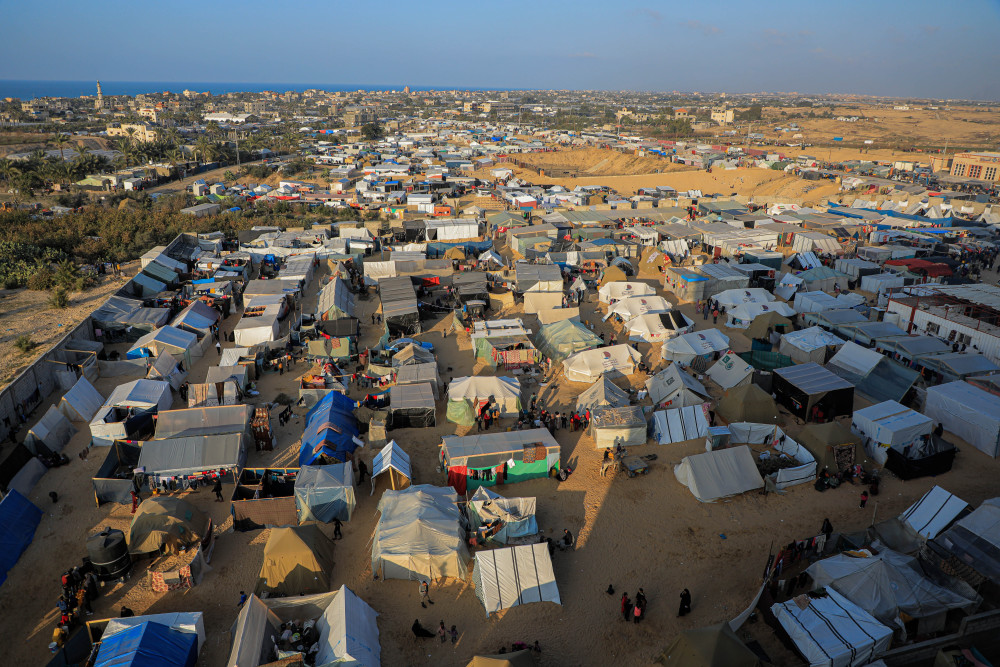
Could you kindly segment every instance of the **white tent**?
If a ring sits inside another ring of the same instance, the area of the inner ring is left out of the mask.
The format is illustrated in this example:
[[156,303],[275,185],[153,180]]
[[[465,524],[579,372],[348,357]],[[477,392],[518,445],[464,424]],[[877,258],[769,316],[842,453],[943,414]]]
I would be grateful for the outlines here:
[[176,359],[170,354],[166,352],[160,352],[150,367],[146,375],[147,379],[167,381],[174,390],[178,390],[188,376],[187,372],[182,370]]
[[713,297],[721,305],[729,309],[736,306],[754,303],[758,304],[767,303],[775,301],[775,296],[765,289],[759,288],[747,288],[743,289],[731,289],[720,292]]
[[909,527],[916,533],[927,539],[933,539],[939,534],[968,507],[967,503],[939,486],[935,486],[899,516],[899,520]]
[[726,390],[749,383],[752,379],[754,368],[734,352],[730,351],[723,356],[707,371],[707,375],[722,388]]
[[746,444],[762,450],[769,457],[788,458],[794,465],[782,468],[767,475],[779,490],[799,484],[812,482],[816,479],[817,466],[815,458],[809,450],[789,437],[777,425],[745,422],[736,422],[728,425],[730,433],[730,444]]
[[102,640],[110,637],[134,626],[147,622],[159,623],[177,631],[195,634],[198,636],[198,648],[199,654],[205,642],[206,636],[202,612],[177,612],[173,613],[162,613],[111,619],[106,626],[101,636]]
[[535,602],[551,602],[561,604],[559,593],[548,549],[545,542],[476,552],[473,574],[476,595],[483,604],[488,615],[504,609]]
[[700,454],[685,457],[674,469],[675,476],[681,484],[686,485],[699,502],[711,502],[764,487],[764,482],[758,471],[749,447],[744,445],[730,448],[710,451]]
[[644,296],[628,297],[621,300],[610,306],[608,310],[608,314],[616,314],[620,316],[624,322],[644,314],[668,312],[672,310],[672,304],[661,296],[655,295],[652,296]]
[[749,303],[741,304],[727,310],[727,326],[744,329],[748,328],[755,318],[766,313],[774,312],[784,317],[792,317],[796,315],[796,311],[786,303],[778,302],[768,303]]
[[435,579],[449,577],[464,579],[467,572],[468,551],[465,543],[457,495],[451,487],[438,487],[430,485],[416,485],[400,491],[385,490],[377,508],[381,515],[376,526],[372,549],[372,571],[384,579]]
[[865,303],[865,298],[857,293],[842,293],[835,297],[822,291],[808,291],[795,294],[793,306],[797,312],[802,313],[821,312],[825,310],[851,308]]
[[709,424],[704,408],[700,406],[691,406],[653,412],[652,421],[653,438],[659,445],[670,444],[705,438],[709,432]]
[[962,381],[957,381],[927,388],[924,413],[933,420],[943,424],[945,429],[960,437],[974,447],[995,458],[1000,454],[1000,396],[985,391]]
[[318,650],[315,656],[315,665],[339,664],[368,667],[380,667],[379,633],[376,620],[378,614],[366,603],[344,585],[338,591],[302,596],[262,599],[253,595],[245,602],[232,629],[232,647],[225,667],[255,667],[272,662],[275,637],[280,636],[282,623],[319,616],[315,628],[319,631]]
[[624,375],[630,375],[634,373],[636,365],[642,358],[639,352],[625,343],[613,346],[583,351],[569,357],[563,362],[565,375],[567,380],[581,382],[595,382],[602,373],[620,373]]
[[[893,631],[880,623],[868,613],[833,590],[827,589],[827,596],[819,598],[800,596],[784,602],[772,605],[771,610],[798,650],[813,667],[863,667],[888,650],[892,639]],[[806,604],[805,608],[799,607],[799,602]]]
[[645,386],[655,407],[669,407],[673,408],[697,406],[710,401],[710,394],[703,384],[681,369],[679,365],[675,363],[653,376],[647,379]]
[[448,388],[448,401],[469,401],[475,409],[492,397],[501,413],[505,417],[517,415],[521,407],[521,393],[520,384],[517,378],[506,376],[471,376],[453,379]]
[[845,341],[817,326],[783,334],[779,346],[779,353],[789,356],[797,363],[803,363],[814,362],[823,365],[827,359],[828,347],[834,347],[838,348],[844,345]]
[[371,496],[374,492],[377,478],[384,473],[388,473],[390,481],[389,487],[394,490],[398,487],[408,486],[412,477],[410,458],[395,441],[391,439],[373,459],[371,475]]
[[78,431],[63,414],[53,405],[49,407],[41,419],[30,428],[24,440],[24,444],[34,455],[39,453],[37,446],[40,442],[45,448],[54,453],[60,452]]
[[173,401],[169,382],[140,379],[116,387],[105,403],[98,411],[90,423],[93,444],[110,446],[117,439],[127,439],[126,424],[125,420],[128,415],[136,412],[152,414],[156,412],[169,410]]
[[524,293],[524,300],[523,309],[525,314],[536,314],[542,311],[548,311],[553,309],[563,307],[564,292],[550,292],[530,291]]
[[793,298],[804,281],[793,274],[789,273],[785,273],[780,278],[774,290],[775,295],[787,301]]
[[691,332],[694,326],[694,322],[680,311],[661,312],[637,316],[626,323],[625,327],[629,334],[629,341],[660,342],[668,340],[682,334]]
[[700,331],[695,331],[681,335],[666,342],[661,349],[661,359],[687,365],[692,364],[697,357],[708,359],[717,352],[723,352],[729,350],[729,338],[717,329],[708,329]]
[[104,402],[104,398],[100,394],[85,377],[80,377],[69,391],[64,394],[60,401],[59,406],[60,411],[71,421],[84,421],[89,423],[93,418]]
[[933,432],[934,424],[931,419],[894,401],[887,401],[854,411],[852,419],[852,431],[864,438],[865,449],[869,456],[881,466],[887,461],[887,450],[891,448],[901,452],[908,447],[918,447]]
[[599,292],[599,299],[601,303],[609,303],[613,300],[620,300],[631,297],[647,296],[651,296],[655,295],[655,290],[650,285],[640,282],[609,282],[600,287]]
[[279,336],[280,328],[279,316],[282,306],[274,304],[264,306],[262,312],[254,316],[243,316],[233,331],[235,345],[247,347],[276,340]]

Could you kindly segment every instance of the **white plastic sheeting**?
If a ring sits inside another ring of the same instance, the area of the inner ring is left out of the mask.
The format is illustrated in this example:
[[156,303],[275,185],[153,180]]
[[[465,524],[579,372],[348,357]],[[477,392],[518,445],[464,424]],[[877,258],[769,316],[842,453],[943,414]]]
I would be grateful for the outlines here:
[[190,633],[198,635],[198,641],[199,653],[204,644],[206,637],[202,612],[179,612],[175,613],[163,613],[121,618],[114,618],[109,621],[101,636],[102,640],[135,626],[147,622],[159,623],[177,631]]
[[785,273],[780,278],[774,290],[775,295],[787,301],[793,297],[803,283],[802,279],[790,273]]
[[551,602],[561,604],[559,593],[547,545],[543,543],[531,544],[476,552],[473,574],[476,595],[483,604],[488,615],[504,609],[535,602]]
[[725,390],[745,384],[751,381],[754,368],[734,352],[729,351],[716,362],[713,366],[708,369],[707,374],[712,380]]
[[520,384],[517,378],[506,376],[471,376],[453,379],[448,388],[448,401],[467,400],[474,404],[493,398],[501,413],[505,416],[516,415],[521,408],[521,391]]
[[626,298],[644,296],[655,296],[655,289],[645,283],[639,282],[609,282],[600,287],[599,292],[599,299],[601,303],[610,303],[612,299],[617,300],[621,300]]
[[608,314],[618,314],[625,322],[641,315],[652,313],[664,313],[672,310],[672,306],[669,301],[662,297],[657,295],[651,296],[641,296],[624,298],[609,307]]
[[680,311],[673,311],[669,313],[655,313],[640,315],[628,321],[625,325],[630,341],[660,342],[671,339],[684,333],[690,333],[695,323]]
[[59,408],[70,421],[84,421],[89,423],[105,401],[100,394],[85,377],[80,377],[69,391],[64,394],[59,404]]
[[939,534],[960,514],[968,507],[967,503],[939,486],[935,486],[899,516],[899,520],[926,539],[933,539]]
[[768,303],[776,300],[774,295],[765,289],[759,288],[747,288],[745,289],[731,289],[720,292],[713,297],[717,301],[728,309],[743,304],[755,304]]
[[675,476],[680,483],[687,486],[696,499],[702,502],[711,502],[764,487],[764,482],[758,471],[749,447],[744,445],[725,449],[711,451],[686,457],[674,469]]
[[706,437],[709,432],[709,424],[703,407],[698,405],[659,411],[653,413],[652,425],[653,435],[656,442],[661,445],[700,439]]
[[965,382],[957,381],[928,388],[926,398],[924,413],[934,421],[943,424],[945,429],[957,435],[976,448],[995,458],[1000,454],[1000,396],[984,391]]
[[[880,623],[868,613],[833,590],[827,589],[827,596],[822,598],[809,598],[803,595],[784,602],[772,605],[771,610],[783,628],[812,667],[863,667],[888,650],[892,639],[893,631]],[[798,601],[808,604],[803,608],[799,608]]]
[[687,373],[677,364],[672,364],[665,369],[646,380],[645,386],[655,407],[668,407],[675,408],[699,405],[710,401],[710,394],[703,384]]
[[60,452],[72,437],[76,434],[77,430],[63,414],[54,406],[49,406],[43,417],[30,428],[24,443],[32,453],[37,454],[36,443],[41,443],[46,448],[54,453]]
[[728,327],[747,329],[755,318],[766,313],[775,312],[784,317],[792,317],[796,316],[796,311],[786,303],[780,302],[772,302],[768,303],[744,303],[726,310]]
[[832,346],[838,347],[843,345],[847,342],[817,326],[805,329],[783,334],[779,346],[779,353],[787,355],[798,363],[804,363],[813,362],[822,364],[826,361],[827,347]]
[[905,447],[913,445],[931,434],[935,423],[929,418],[896,402],[890,400],[855,411],[852,418],[852,431],[864,438],[866,451],[871,458],[881,465],[885,463],[887,456],[887,449],[891,447],[901,452]]
[[594,382],[603,372],[617,372],[627,376],[633,374],[636,365],[642,358],[639,352],[628,345],[621,344],[613,346],[584,351],[568,357],[563,363],[567,380],[581,382]]
[[736,422],[728,425],[730,433],[730,443],[753,445],[764,450],[772,457],[786,457],[795,462],[795,466],[780,469],[768,476],[779,490],[802,483],[809,483],[815,480],[817,465],[814,457],[808,449],[789,437],[777,425],[745,422]]

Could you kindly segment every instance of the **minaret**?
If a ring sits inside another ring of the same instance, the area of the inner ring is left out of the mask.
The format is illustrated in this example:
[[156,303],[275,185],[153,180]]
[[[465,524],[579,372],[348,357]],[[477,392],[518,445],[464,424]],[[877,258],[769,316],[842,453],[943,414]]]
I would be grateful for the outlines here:
[[97,82],[97,98],[95,102],[95,109],[99,110],[103,110],[103,97],[102,93],[101,84],[99,80]]

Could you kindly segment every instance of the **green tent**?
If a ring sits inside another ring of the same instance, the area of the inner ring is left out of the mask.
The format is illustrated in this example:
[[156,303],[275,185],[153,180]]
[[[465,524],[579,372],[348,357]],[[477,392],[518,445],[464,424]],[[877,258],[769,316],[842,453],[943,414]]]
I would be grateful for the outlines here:
[[544,356],[552,359],[554,363],[558,363],[572,355],[585,350],[595,349],[602,346],[603,342],[600,338],[581,323],[570,320],[565,320],[541,326],[536,337],[536,346]]
[[740,640],[730,628],[728,622],[717,625],[683,631],[659,657],[658,662],[669,667],[763,667],[766,663],[761,660],[748,648]]
[[471,402],[466,399],[461,399],[457,400],[448,400],[446,415],[447,421],[466,426],[471,425],[475,423],[475,414]]
[[786,355],[771,351],[763,350],[755,350],[748,352],[741,352],[737,355],[756,369],[766,371],[772,371],[778,368],[784,368],[795,364],[794,360],[790,357]]

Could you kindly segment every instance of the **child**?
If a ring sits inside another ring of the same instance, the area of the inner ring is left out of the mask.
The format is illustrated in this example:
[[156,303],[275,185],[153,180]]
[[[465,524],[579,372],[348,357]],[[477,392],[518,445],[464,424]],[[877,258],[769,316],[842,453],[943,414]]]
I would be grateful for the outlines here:
[[437,633],[440,639],[441,643],[445,643],[446,639],[446,632],[445,625],[443,620],[441,620]]
[[865,508],[867,502],[869,497],[867,490],[864,490],[861,495],[861,499],[859,507],[861,508]]
[[454,625],[452,625],[450,630],[451,642],[453,645],[457,643],[458,636],[457,627]]

